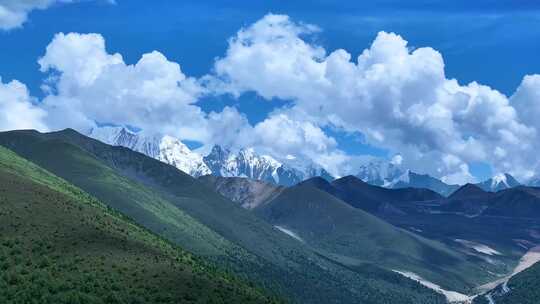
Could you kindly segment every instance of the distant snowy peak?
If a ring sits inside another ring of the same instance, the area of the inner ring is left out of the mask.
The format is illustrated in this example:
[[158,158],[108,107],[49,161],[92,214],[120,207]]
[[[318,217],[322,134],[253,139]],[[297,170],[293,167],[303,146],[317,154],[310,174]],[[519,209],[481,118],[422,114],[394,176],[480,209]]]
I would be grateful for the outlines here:
[[253,148],[246,148],[233,152],[229,149],[215,145],[212,149],[209,155],[203,158],[213,175],[228,177],[245,177],[257,180],[265,181],[288,186],[293,185],[313,176],[322,176],[325,178],[334,179],[324,170],[314,165],[304,166],[296,168],[288,164],[284,164],[268,155],[258,155]]
[[268,180],[278,183],[279,181],[274,179],[272,175],[282,165],[270,156],[261,156],[256,154],[254,150],[250,148],[246,149],[242,149],[236,152],[233,152],[229,149],[216,145],[212,149],[209,155],[205,156],[203,159],[214,175],[226,177],[246,177],[259,180]]
[[164,136],[161,140],[159,147],[160,154],[157,158],[159,160],[174,166],[183,171],[195,177],[211,174],[210,170],[204,162],[203,158],[200,154],[193,152],[184,144],[179,140],[170,136]]
[[486,191],[495,192],[519,186],[520,184],[513,176],[507,173],[500,173],[485,181],[477,185],[482,189]]
[[387,180],[383,187],[391,188],[395,188],[400,186],[401,185],[409,185],[411,181],[411,171],[406,169],[403,173],[392,180]]
[[373,185],[388,187],[390,187],[397,182],[398,179],[402,177],[406,174],[408,174],[408,171],[404,171],[401,166],[388,161],[378,159],[380,160],[374,160],[366,164],[361,165],[356,176],[363,181]]
[[146,136],[145,134],[133,132],[123,127],[102,127],[89,130],[87,135],[108,144],[118,146],[122,146],[141,153],[171,165],[191,175],[196,177],[210,174],[211,172],[204,162],[202,156],[192,151],[178,139],[170,136]]
[[327,171],[307,160],[292,162],[285,164],[268,155],[260,155],[252,148],[246,148],[233,151],[230,149],[215,145],[206,157],[190,150],[187,146],[178,139],[171,136],[148,136],[142,132],[134,132],[122,127],[102,127],[89,130],[87,135],[110,145],[121,146],[137,151],[171,165],[195,177],[211,174],[224,177],[245,177],[287,186],[293,185],[311,177],[320,176],[329,180],[334,179]]
[[392,189],[405,188],[409,187],[414,188],[423,188],[432,190],[444,196],[447,196],[459,188],[459,185],[449,185],[436,178],[433,177],[426,174],[417,174],[408,169],[404,169],[400,163],[378,159],[364,165],[360,167],[359,173],[356,176],[365,182],[370,184]]

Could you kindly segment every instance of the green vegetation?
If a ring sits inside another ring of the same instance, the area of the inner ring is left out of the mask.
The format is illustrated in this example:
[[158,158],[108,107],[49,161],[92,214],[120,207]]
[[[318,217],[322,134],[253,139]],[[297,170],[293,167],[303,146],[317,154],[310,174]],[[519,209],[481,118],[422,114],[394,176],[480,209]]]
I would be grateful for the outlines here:
[[305,183],[286,189],[278,197],[255,210],[258,215],[275,225],[281,226],[294,232],[308,244],[314,247],[323,255],[342,264],[353,266],[365,263],[373,263],[385,269],[412,272],[447,289],[465,293],[471,291],[478,283],[489,279],[487,271],[491,265],[479,259],[475,260],[468,256],[453,250],[441,243],[429,240],[393,226],[374,216],[347,204],[330,194]]
[[[507,284],[509,291],[507,292],[501,292],[501,288],[499,287],[489,293],[496,304],[513,304],[517,303],[522,304],[537,304],[540,300],[540,263],[536,263],[536,264],[512,277]],[[475,299],[474,304],[480,304],[489,303],[485,296],[481,295]]]
[[32,131],[21,131],[0,133],[0,144],[6,146],[94,196],[111,208],[125,214],[141,225],[189,251],[210,261],[221,269],[226,269],[246,280],[253,281],[266,289],[288,297],[297,302],[314,304],[321,303],[444,303],[442,296],[418,284],[389,271],[377,268],[351,267],[340,263],[312,251],[310,247],[291,238],[217,193],[203,183],[170,166],[125,148],[109,146],[83,136],[71,130],[45,134]]
[[125,217],[110,209],[85,192],[0,146],[0,303],[206,303],[271,303],[277,301],[267,297],[260,291],[227,274],[221,272],[134,223]]

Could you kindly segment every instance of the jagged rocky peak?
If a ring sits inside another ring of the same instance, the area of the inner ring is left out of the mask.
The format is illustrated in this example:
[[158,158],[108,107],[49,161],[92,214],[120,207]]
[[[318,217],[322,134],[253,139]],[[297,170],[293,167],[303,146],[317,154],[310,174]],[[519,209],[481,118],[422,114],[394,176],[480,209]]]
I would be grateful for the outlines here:
[[373,185],[384,186],[388,187],[397,179],[404,176],[407,172],[402,168],[401,163],[398,159],[389,160],[381,159],[374,159],[365,164],[361,165],[356,176],[363,181]]
[[201,155],[192,151],[183,143],[178,139],[174,137],[166,135],[148,135],[141,132],[135,132],[123,127],[101,127],[91,129],[87,135],[110,145],[122,146],[144,154],[174,166],[183,171],[195,177],[212,173],[205,163]]
[[179,139],[169,135],[148,135],[143,132],[135,132],[123,127],[98,127],[90,130],[87,135],[111,145],[123,146],[142,153],[174,166],[183,171],[195,177],[212,174],[216,176],[231,177],[244,177],[289,186],[314,176],[321,176],[328,180],[334,179],[327,171],[310,161],[305,160],[287,163],[281,162],[268,155],[259,154],[252,148],[244,148],[235,150],[218,145],[214,146],[206,157],[190,149]]
[[208,156],[204,157],[205,162],[212,172],[213,175],[228,177],[232,177],[236,176],[271,182],[278,184],[286,184],[287,176],[290,172],[279,162],[270,156],[257,154],[253,148],[244,148],[234,152],[230,149],[215,145]]
[[416,173],[404,167],[402,163],[402,159],[400,155],[396,155],[391,160],[381,159],[372,160],[360,167],[359,173],[355,176],[368,184],[394,189],[411,187],[414,188],[425,188],[436,192],[444,196],[447,196],[459,188],[459,185],[449,185],[438,179],[427,174],[422,174]]

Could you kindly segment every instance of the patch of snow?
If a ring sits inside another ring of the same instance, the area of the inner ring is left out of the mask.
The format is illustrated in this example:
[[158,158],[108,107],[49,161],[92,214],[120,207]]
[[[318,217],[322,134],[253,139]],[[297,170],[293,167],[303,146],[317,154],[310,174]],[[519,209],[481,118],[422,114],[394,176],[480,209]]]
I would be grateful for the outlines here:
[[506,188],[510,188],[510,187],[508,183],[506,175],[502,173],[498,173],[500,174],[497,174],[492,178],[491,189],[497,189],[502,182]]
[[304,242],[304,240],[295,233],[292,231],[284,227],[277,225],[273,226],[282,232],[297,240],[301,242]]
[[393,270],[393,271],[402,275],[419,283],[424,286],[433,290],[438,293],[444,295],[449,303],[471,303],[473,297],[453,291],[449,291],[442,288],[438,285],[424,279],[415,273],[403,271]]
[[501,253],[494,249],[486,245],[470,241],[459,239],[455,239],[455,241],[478,252],[483,254],[492,256],[495,255],[502,255]]

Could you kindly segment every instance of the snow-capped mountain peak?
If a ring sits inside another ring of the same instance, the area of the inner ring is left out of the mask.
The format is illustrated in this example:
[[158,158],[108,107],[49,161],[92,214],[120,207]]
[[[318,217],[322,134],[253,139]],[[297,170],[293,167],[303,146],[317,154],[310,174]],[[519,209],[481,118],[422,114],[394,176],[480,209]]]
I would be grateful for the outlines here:
[[392,180],[385,180],[385,184],[383,184],[383,187],[389,188],[393,188],[397,186],[401,183],[406,184],[410,184],[410,175],[411,171],[407,169],[401,175],[396,178]]
[[327,179],[334,179],[331,175],[319,166],[310,161],[296,159],[287,159],[291,164],[285,164],[268,155],[258,154],[254,148],[243,148],[236,151],[216,144],[207,156],[203,156],[189,149],[181,140],[168,135],[162,136],[158,135],[148,136],[141,132],[134,132],[122,127],[101,127],[90,130],[87,135],[110,145],[123,146],[142,153],[171,165],[195,177],[211,174],[226,177],[245,177],[289,186],[315,176],[321,176]]
[[282,167],[282,164],[270,156],[266,155],[258,155],[253,148],[247,148],[241,149],[237,152],[233,152],[229,149],[215,145],[209,155],[203,158],[205,162],[211,170],[212,174],[227,177],[237,176],[280,183],[279,174],[277,173],[278,169]]
[[442,195],[446,196],[459,188],[457,185],[449,185],[434,177],[424,174],[417,174],[408,169],[403,168],[401,156],[395,156],[390,161],[382,159],[376,159],[360,167],[357,177],[370,184],[394,189],[399,188],[405,188],[409,187],[416,188],[425,188],[436,192]]
[[212,173],[204,162],[202,156],[197,153],[192,151],[183,143],[178,139],[171,136],[146,135],[141,132],[134,132],[122,127],[102,127],[90,129],[87,135],[110,145],[121,146],[131,149],[174,166],[183,171],[195,177]]
[[480,188],[486,191],[496,192],[502,190],[512,188],[520,185],[520,183],[511,175],[507,173],[500,173],[495,175],[491,178],[481,183],[477,184]]
[[203,158],[200,154],[193,152],[184,144],[176,138],[169,136],[165,136],[160,140],[159,149],[160,153],[157,159],[174,166],[187,173],[194,176],[198,176],[211,174],[211,172],[207,165],[204,163]]
[[502,186],[507,188],[511,187],[508,184],[507,178],[505,174],[500,173],[500,174],[495,175],[492,179],[491,184],[491,188],[494,189],[500,186]]
[[357,177],[365,182],[375,185],[388,187],[397,182],[396,180],[402,176],[407,173],[401,167],[401,163],[397,163],[392,161],[388,161],[383,159],[377,159],[371,161],[364,165],[360,166]]

